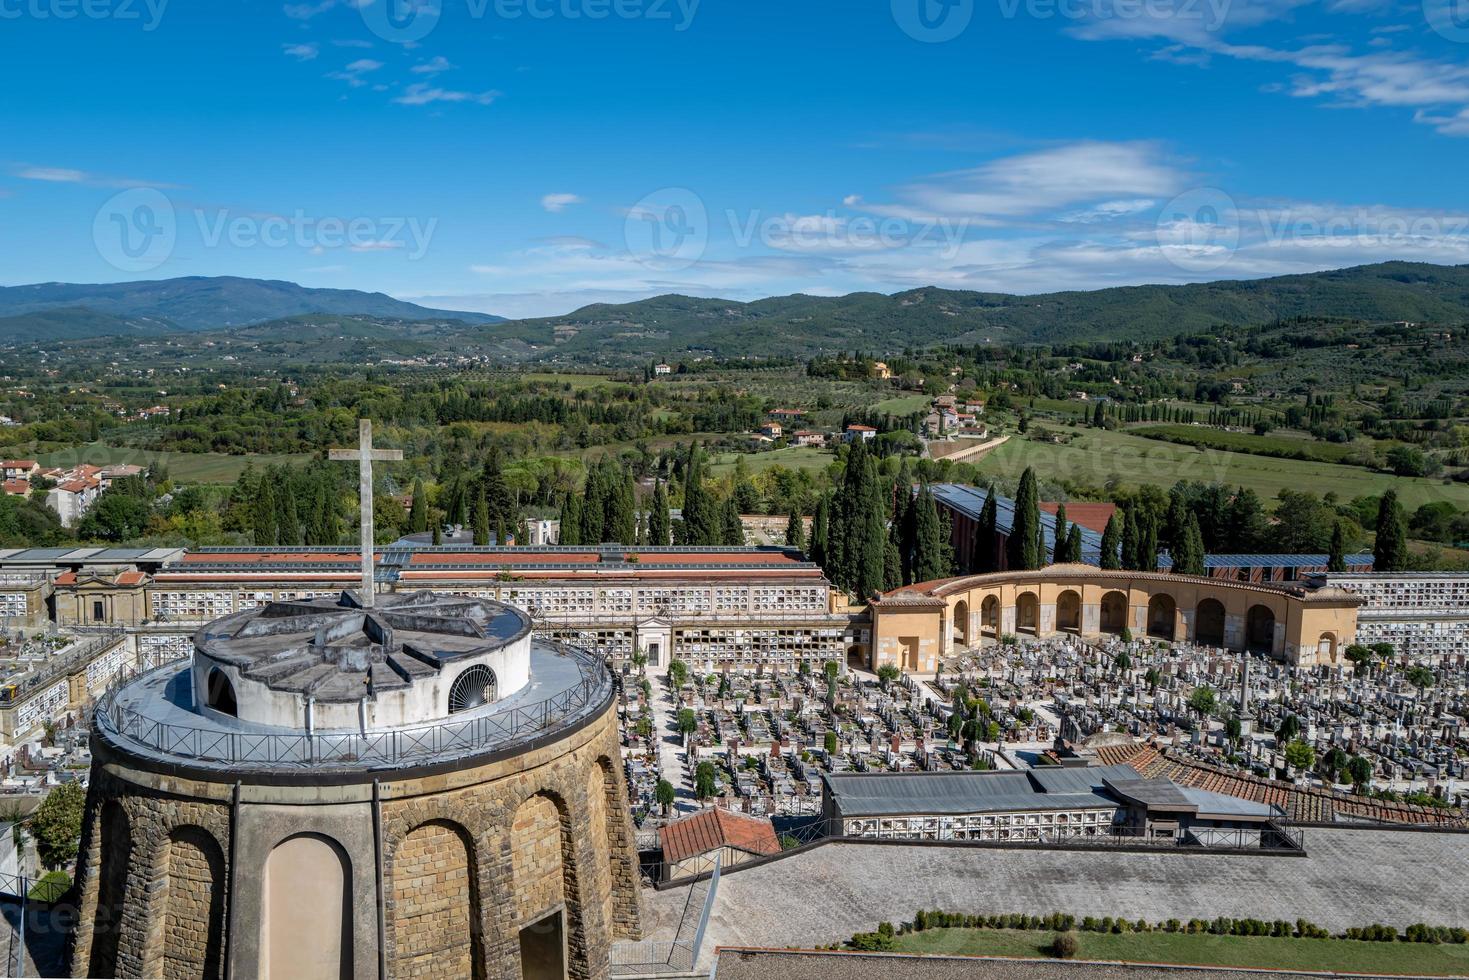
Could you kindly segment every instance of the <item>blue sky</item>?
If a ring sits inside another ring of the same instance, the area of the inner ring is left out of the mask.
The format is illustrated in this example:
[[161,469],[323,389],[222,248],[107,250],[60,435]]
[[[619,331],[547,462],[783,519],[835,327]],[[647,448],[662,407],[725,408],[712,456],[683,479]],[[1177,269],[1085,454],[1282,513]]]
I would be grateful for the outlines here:
[[924,284],[1012,292],[1265,276],[1395,258],[1469,264],[1469,0],[728,0],[1,0],[0,282],[99,281],[230,274],[372,290],[436,305],[513,315],[555,315],[585,304],[674,292],[741,299],[789,293],[891,292]]

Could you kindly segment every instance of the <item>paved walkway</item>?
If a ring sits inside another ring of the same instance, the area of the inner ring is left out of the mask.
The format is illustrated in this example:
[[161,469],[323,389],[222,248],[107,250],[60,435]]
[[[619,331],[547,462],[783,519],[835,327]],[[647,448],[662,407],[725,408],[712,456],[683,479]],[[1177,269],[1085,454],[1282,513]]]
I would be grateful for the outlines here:
[[676,795],[674,809],[676,813],[688,813],[700,808],[694,796],[692,781],[686,763],[687,755],[676,725],[677,709],[665,675],[660,672],[650,672],[648,676],[655,735],[659,745],[659,767],[661,777],[674,786]]
[[[1143,918],[1153,921],[1224,916],[1295,920],[1302,917],[1333,931],[1380,922],[1402,927],[1415,923],[1469,926],[1469,835],[1334,829],[1306,829],[1307,858],[1277,858],[1214,855],[1052,851],[837,843],[722,877],[705,944],[706,959],[715,946],[807,947],[841,941],[884,920],[896,923],[910,919],[919,908],[976,913],[1046,913]],[[656,939],[677,922],[687,894],[680,890],[645,894],[648,935]]]

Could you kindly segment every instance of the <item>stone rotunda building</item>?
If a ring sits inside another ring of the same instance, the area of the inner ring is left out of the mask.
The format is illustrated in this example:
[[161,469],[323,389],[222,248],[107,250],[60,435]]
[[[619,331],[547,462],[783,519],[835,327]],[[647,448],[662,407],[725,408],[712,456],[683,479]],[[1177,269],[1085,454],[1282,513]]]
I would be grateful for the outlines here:
[[612,942],[639,936],[638,866],[621,774],[612,678],[602,661],[587,652],[537,640],[525,615],[500,603],[423,593],[373,597],[375,608],[348,592],[338,598],[278,602],[220,619],[196,634],[192,658],[145,673],[113,690],[97,709],[93,739],[94,762],[78,874],[81,914],[70,953],[73,976],[203,978],[598,978],[607,976]]

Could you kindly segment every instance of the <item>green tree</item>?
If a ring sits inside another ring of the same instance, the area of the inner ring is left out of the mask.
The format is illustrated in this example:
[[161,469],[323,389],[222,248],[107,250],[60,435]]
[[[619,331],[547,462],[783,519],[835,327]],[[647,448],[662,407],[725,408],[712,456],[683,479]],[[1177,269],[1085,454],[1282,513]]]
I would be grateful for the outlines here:
[[887,690],[893,682],[899,679],[901,673],[898,667],[892,664],[882,664],[877,671],[877,675],[883,690]]
[[1320,767],[1323,775],[1328,783],[1334,783],[1338,781],[1340,775],[1349,763],[1349,756],[1339,747],[1333,746],[1322,758]]
[[1014,518],[1008,544],[1008,566],[1010,570],[1034,570],[1042,567],[1042,543],[1037,481],[1033,469],[1028,466],[1021,476],[1014,506]]
[[1415,665],[1407,669],[1404,674],[1406,680],[1421,691],[1434,686],[1436,679],[1432,669],[1422,665]]
[[476,546],[486,546],[490,544],[491,524],[489,505],[485,493],[481,490],[476,500],[472,524],[473,528],[473,541]]
[[676,794],[674,786],[666,780],[660,778],[655,789],[655,801],[662,809],[665,817],[676,800]]
[[1373,767],[1369,760],[1361,756],[1353,756],[1348,762],[1346,768],[1346,775],[1353,785],[1356,792],[1361,794],[1365,788],[1369,786],[1373,775]]
[[665,547],[670,544],[672,527],[667,492],[662,482],[658,481],[655,485],[647,521],[649,543],[656,547]]
[[582,521],[583,505],[580,497],[574,493],[568,493],[563,503],[560,518],[559,543],[563,545],[580,545],[585,543],[582,531]]
[[1241,719],[1237,714],[1233,714],[1224,722],[1224,733],[1229,742],[1232,747],[1237,747],[1241,739],[1243,728]]
[[1346,569],[1345,555],[1345,530],[1343,521],[1337,521],[1334,525],[1328,553],[1327,571],[1333,573],[1344,573]]
[[677,729],[681,735],[687,736],[693,734],[697,729],[697,716],[693,709],[689,708],[684,708],[679,711],[677,718]]
[[1068,563],[1083,563],[1083,538],[1080,524],[1072,523],[1067,534],[1066,555],[1064,561]]
[[1373,653],[1372,648],[1359,644],[1350,644],[1344,652],[1345,658],[1354,665],[1354,674],[1361,675],[1366,673],[1372,663]]
[[1120,565],[1120,555],[1122,534],[1121,525],[1122,515],[1120,511],[1115,511],[1109,518],[1102,537],[1100,564],[1101,569],[1118,569]]
[[697,765],[695,773],[695,797],[702,801],[713,797],[717,791],[717,775],[714,763],[705,760]]
[[703,456],[700,445],[696,442],[690,446],[685,474],[682,515],[683,527],[683,544],[694,546],[715,546],[721,542],[721,526],[717,506],[704,485]]
[[833,731],[829,730],[824,734],[824,751],[828,757],[833,756],[837,753],[839,746],[837,734]]
[[1289,713],[1284,718],[1276,733],[1277,742],[1282,745],[1287,744],[1297,738],[1301,731],[1301,725],[1298,716],[1293,713]]
[[803,517],[798,510],[792,509],[789,514],[785,536],[786,546],[805,552],[805,526]]
[[1376,527],[1376,537],[1374,545],[1374,572],[1392,572],[1405,570],[1408,566],[1407,531],[1402,507],[1398,504],[1396,490],[1387,490],[1380,499]]
[[86,795],[78,782],[68,782],[55,787],[35,810],[30,822],[30,828],[35,840],[38,855],[48,868],[61,868],[76,860],[79,848]]
[[680,688],[687,682],[689,673],[687,664],[681,660],[675,659],[670,662],[668,669],[669,678],[675,689]]
[[1174,574],[1201,576],[1205,574],[1204,559],[1204,548],[1202,536],[1196,515],[1189,511],[1184,519],[1184,527],[1179,539],[1178,550],[1175,555],[1172,570]]
[[1059,503],[1054,520],[1052,553],[1051,554],[1051,564],[1061,564],[1067,562],[1066,542],[1070,529],[1068,525],[1066,508],[1064,503]]
[[744,528],[736,499],[731,495],[726,501],[722,509],[721,520],[721,544],[732,547],[741,547],[745,545]]
[[999,546],[997,493],[992,483],[985,490],[985,501],[976,526],[975,539],[972,548],[972,572],[989,573],[999,570],[997,558]]
[[1284,753],[1287,764],[1297,771],[1303,771],[1311,769],[1315,765],[1316,754],[1314,748],[1307,742],[1297,739],[1287,745]]
[[940,521],[933,494],[925,483],[920,489],[912,507],[912,555],[913,581],[926,582],[946,577],[950,570],[944,563],[945,543],[942,537]]
[[421,533],[428,530],[429,510],[426,492],[421,478],[416,478],[412,488],[412,499],[408,521],[408,525],[410,533]]
[[267,473],[262,476],[256,489],[252,509],[252,532],[254,544],[258,546],[271,546],[278,543],[278,511],[276,496],[275,480],[273,474]]
[[1215,691],[1210,687],[1206,685],[1194,689],[1190,695],[1187,702],[1189,709],[1196,713],[1202,719],[1209,717],[1214,711],[1217,705],[1217,696]]
[[809,554],[810,559],[830,575],[834,574],[829,564],[828,538],[829,518],[829,497],[823,493],[817,501],[813,516]]

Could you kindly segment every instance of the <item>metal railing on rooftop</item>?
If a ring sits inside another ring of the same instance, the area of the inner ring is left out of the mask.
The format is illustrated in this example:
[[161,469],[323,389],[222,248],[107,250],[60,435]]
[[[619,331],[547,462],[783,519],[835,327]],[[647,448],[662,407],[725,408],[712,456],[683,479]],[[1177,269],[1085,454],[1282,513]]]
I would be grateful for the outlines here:
[[[541,702],[473,717],[427,725],[363,732],[257,732],[173,724],[153,717],[118,699],[119,686],[110,689],[97,706],[93,721],[98,734],[128,752],[140,748],[162,755],[229,767],[294,768],[393,768],[486,754],[568,726],[595,714],[613,699],[613,680],[603,657],[563,644],[545,642],[564,655],[575,658],[581,682]],[[148,673],[179,669],[173,662]]]

